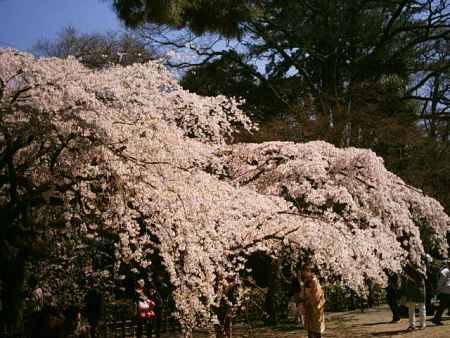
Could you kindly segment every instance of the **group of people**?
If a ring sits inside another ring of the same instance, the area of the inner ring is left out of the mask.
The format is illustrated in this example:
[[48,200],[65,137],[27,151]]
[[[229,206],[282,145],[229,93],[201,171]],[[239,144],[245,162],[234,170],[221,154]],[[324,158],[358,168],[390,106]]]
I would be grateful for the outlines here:
[[[417,266],[409,265],[405,267],[403,275],[399,277],[397,274],[393,273],[388,274],[388,286],[386,290],[387,300],[393,315],[392,322],[400,322],[400,304],[408,308],[409,324],[407,330],[412,331],[418,329],[425,329],[426,325],[426,304],[427,300],[426,273]],[[442,316],[445,310],[450,308],[450,260],[447,259],[446,266],[440,269],[436,289],[434,291],[437,297],[438,305],[434,312],[434,316],[431,321],[434,325],[443,325],[442,321]],[[416,309],[418,310],[419,316],[419,325],[416,324]]]
[[84,324],[82,320],[82,306],[75,304],[71,304],[60,310],[56,305],[51,302],[44,302],[44,292],[42,288],[38,286],[37,280],[32,276],[28,283],[30,288],[30,292],[27,303],[29,315],[26,336],[33,338],[56,338],[89,337],[93,338],[98,337],[98,326],[104,314],[104,298],[102,292],[97,288],[93,279],[88,282],[88,289],[85,296],[84,310],[88,324]]
[[[89,325],[82,325],[81,318],[81,306],[71,305],[65,309],[63,319],[58,320],[56,311],[51,307],[44,305],[44,294],[42,289],[38,287],[35,279],[31,277],[29,284],[32,290],[29,297],[29,302],[32,313],[31,338],[48,337],[97,337],[98,325],[104,314],[104,302],[103,295],[95,285],[94,280],[90,282],[85,298],[85,312]],[[405,267],[402,275],[392,273],[388,274],[388,285],[386,289],[387,300],[393,315],[392,322],[400,322],[400,304],[408,307],[409,319],[409,326],[407,330],[425,329],[426,325],[426,273],[416,266],[409,265]],[[298,322],[308,331],[308,338],[321,338],[325,330],[325,319],[324,315],[325,303],[325,296],[316,274],[311,266],[307,265],[301,271],[296,278],[298,285],[295,295]],[[136,334],[138,338],[145,337],[151,337],[154,331],[159,338],[163,300],[153,288],[146,288],[145,282],[142,278],[136,284],[135,299],[138,321]],[[450,258],[439,272],[436,292],[438,304],[431,322],[436,325],[442,325],[442,316],[445,310],[450,308]],[[419,324],[416,326],[416,309],[419,314]],[[51,330],[60,332],[55,335]]]
[[[392,311],[393,317],[392,322],[396,323],[400,322],[400,303],[408,308],[409,322],[408,331],[426,328],[426,272],[416,266],[409,265],[404,268],[404,273],[400,277],[396,274],[392,273],[388,274],[388,285],[386,292],[388,303]],[[300,325],[304,326],[308,333],[308,338],[320,338],[325,330],[325,319],[324,315],[325,303],[325,296],[317,277],[311,266],[305,266],[297,277],[298,283],[298,287],[295,293],[297,313],[297,319]],[[450,258],[439,272],[435,293],[438,304],[434,311],[434,316],[431,321],[434,325],[443,325],[442,320],[442,315],[447,308],[450,314]],[[416,310],[418,310],[419,316],[419,325],[416,325]]]
[[[162,311],[164,303],[163,296],[153,288],[146,288],[145,281],[141,279],[137,281],[136,292],[136,301],[138,320],[136,334],[137,338],[142,338],[145,332],[146,337],[151,338],[154,330],[156,337],[160,337],[160,332],[162,316]],[[162,284],[164,282],[157,278]]]
[[[81,338],[86,337],[94,338],[99,336],[99,325],[104,318],[105,308],[104,298],[103,294],[96,285],[94,279],[89,280],[83,306],[73,304],[61,309],[54,305],[48,304],[52,302],[44,302],[44,291],[38,284],[35,278],[31,277],[28,282],[30,289],[27,299],[29,316],[26,336],[33,338],[67,338],[77,337]],[[158,292],[153,288],[147,288],[143,279],[137,281],[135,290],[134,303],[136,307],[137,321],[136,335],[138,338],[145,337],[152,337],[153,332],[158,338],[160,335],[162,310],[164,301],[161,292],[168,288],[163,281],[160,281],[162,291]],[[87,322],[82,321],[82,314],[85,315]]]

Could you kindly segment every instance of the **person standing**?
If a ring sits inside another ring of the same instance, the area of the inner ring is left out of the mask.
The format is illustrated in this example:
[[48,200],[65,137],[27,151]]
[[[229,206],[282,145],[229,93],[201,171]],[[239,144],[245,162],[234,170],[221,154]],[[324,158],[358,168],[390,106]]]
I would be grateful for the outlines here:
[[440,271],[437,291],[438,293],[439,305],[437,309],[434,317],[431,322],[437,325],[443,325],[441,321],[443,312],[450,306],[450,259],[448,259],[446,263],[447,266]]
[[302,274],[302,278],[305,284],[304,299],[305,313],[304,324],[308,334],[308,338],[321,338],[325,330],[325,318],[324,314],[325,302],[325,298],[324,293],[317,278],[317,277],[310,266],[306,266],[303,270]]
[[44,293],[41,287],[38,286],[37,279],[33,276],[31,276],[29,280],[29,285],[31,290],[30,301],[30,307],[31,311],[35,314],[39,313],[42,309],[44,304]]
[[222,337],[227,338],[232,337],[232,322],[235,312],[235,306],[237,299],[237,291],[236,286],[238,285],[235,277],[231,276],[226,277],[222,274],[218,274],[219,285],[222,290],[222,297],[219,306],[214,310],[217,316],[218,322],[215,326],[216,337]]
[[64,317],[63,334],[65,338],[84,338],[89,337],[89,331],[86,327],[82,325],[81,316],[81,308],[77,305],[69,305],[64,312]]
[[31,276],[28,281],[28,285],[30,289],[28,300],[27,309],[29,311],[29,315],[28,322],[26,326],[26,334],[29,335],[40,325],[39,321],[41,316],[40,315],[43,309],[44,305],[44,293],[41,287],[38,286],[37,280],[35,276]]
[[367,298],[367,306],[369,309],[373,307],[375,303],[375,298],[374,294],[375,284],[373,279],[367,277],[366,279],[366,283],[368,291]]
[[154,308],[155,316],[154,322],[155,328],[155,337],[160,338],[161,326],[163,316],[167,314],[167,304],[170,292],[170,287],[166,282],[161,274],[157,274],[155,278],[155,283],[154,294],[152,295],[156,302],[155,309]]
[[293,286],[292,292],[294,297],[296,309],[295,313],[296,315],[297,324],[298,324],[300,328],[304,328],[304,315],[305,311],[304,302],[305,295],[304,293],[305,287],[301,277],[301,273],[300,271],[294,275],[292,286]]
[[408,331],[412,331],[416,329],[415,311],[417,306],[419,313],[419,318],[420,324],[419,329],[425,329],[426,325],[426,313],[425,302],[426,298],[425,289],[425,273],[418,267],[409,265],[405,267],[405,272],[404,279],[402,285],[402,295],[408,308],[409,318],[409,324]]
[[400,322],[400,310],[398,302],[399,292],[399,281],[398,274],[394,272],[390,271],[387,274],[388,280],[388,284],[386,288],[386,296],[387,302],[391,310],[392,314],[392,319],[391,323],[396,323]]
[[137,283],[136,291],[138,320],[137,331],[137,338],[141,338],[143,335],[144,326],[145,327],[146,335],[148,338],[152,337],[153,325],[153,319],[155,316],[154,308],[155,308],[156,303],[144,294],[145,283],[143,279],[140,279]]
[[103,295],[100,290],[96,287],[94,279],[89,279],[89,289],[85,297],[86,311],[88,322],[90,326],[90,330],[91,338],[97,337],[97,332],[98,326],[104,314],[104,299]]

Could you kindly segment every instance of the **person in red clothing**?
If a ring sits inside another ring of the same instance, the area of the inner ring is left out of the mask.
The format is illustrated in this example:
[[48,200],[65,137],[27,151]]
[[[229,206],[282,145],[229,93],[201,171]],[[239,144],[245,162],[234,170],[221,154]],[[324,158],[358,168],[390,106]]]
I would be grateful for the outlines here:
[[152,337],[153,327],[153,320],[155,316],[154,308],[156,304],[153,300],[146,296],[144,289],[145,287],[145,283],[143,279],[142,279],[137,282],[136,294],[137,302],[138,323],[137,330],[137,337],[140,338],[143,336],[144,326],[145,328],[146,335],[148,338]]

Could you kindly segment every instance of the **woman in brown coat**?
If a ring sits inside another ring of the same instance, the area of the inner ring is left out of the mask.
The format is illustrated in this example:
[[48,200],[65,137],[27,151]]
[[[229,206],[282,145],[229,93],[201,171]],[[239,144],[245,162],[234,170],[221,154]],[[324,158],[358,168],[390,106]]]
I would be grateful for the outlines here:
[[311,267],[308,266],[304,268],[302,275],[305,285],[304,301],[305,311],[304,324],[305,328],[308,332],[308,338],[321,338],[325,330],[325,319],[324,315],[325,301],[325,296],[316,275],[312,271]]

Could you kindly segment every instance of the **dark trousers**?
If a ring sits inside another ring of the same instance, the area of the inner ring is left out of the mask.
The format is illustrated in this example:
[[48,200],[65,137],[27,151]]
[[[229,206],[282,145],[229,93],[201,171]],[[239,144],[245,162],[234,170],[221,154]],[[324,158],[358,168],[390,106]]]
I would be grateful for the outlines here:
[[439,322],[441,321],[443,312],[450,306],[450,294],[446,294],[442,293],[438,295],[439,303],[439,305],[434,316],[433,321]]
[[88,314],[88,321],[90,328],[90,332],[91,338],[96,338],[98,335],[98,328],[100,320],[100,318],[96,316],[93,316]]
[[143,332],[145,327],[146,338],[147,337],[149,338],[152,337],[153,325],[153,319],[146,318],[144,319],[140,318],[138,321],[136,334],[137,338],[139,338],[143,337]]
[[312,331],[308,331],[308,338],[320,338],[322,337],[321,333],[317,333]]
[[161,327],[162,320],[163,308],[162,307],[158,307],[156,308],[155,309],[155,318],[152,320],[154,320],[155,330],[155,336],[158,338],[160,337]]
[[399,305],[397,299],[398,298],[394,295],[387,294],[387,302],[391,310],[393,317],[393,321],[397,321],[400,320],[400,310]]
[[97,336],[97,324],[91,324],[90,327],[90,335],[92,338],[96,338]]

